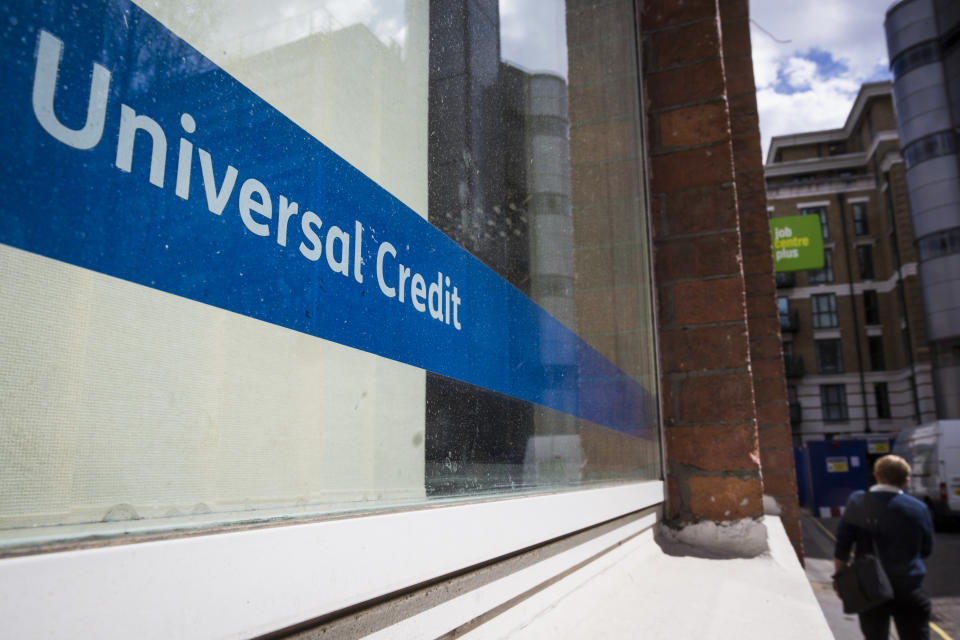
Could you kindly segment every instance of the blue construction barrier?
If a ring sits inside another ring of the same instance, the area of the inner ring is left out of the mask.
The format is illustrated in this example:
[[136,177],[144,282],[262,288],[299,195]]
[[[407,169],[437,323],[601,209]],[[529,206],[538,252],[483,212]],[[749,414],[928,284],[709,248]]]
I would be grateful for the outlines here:
[[794,447],[794,456],[798,496],[798,502],[801,507],[810,507],[809,500],[810,496],[808,458],[806,447]]
[[[870,484],[868,453],[868,444],[866,440],[831,440],[808,442],[806,446],[806,471],[809,475],[809,488],[808,505],[816,517],[828,517],[839,514],[839,509],[845,505],[848,498],[854,491],[867,489]],[[798,470],[798,486],[800,480]]]

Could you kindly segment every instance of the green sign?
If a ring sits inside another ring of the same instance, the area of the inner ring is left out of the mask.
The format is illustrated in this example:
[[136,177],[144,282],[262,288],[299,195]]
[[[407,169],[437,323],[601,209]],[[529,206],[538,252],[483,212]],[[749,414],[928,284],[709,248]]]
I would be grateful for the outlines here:
[[823,241],[819,216],[815,215],[803,215],[771,219],[770,224],[775,273],[824,268],[824,260]]

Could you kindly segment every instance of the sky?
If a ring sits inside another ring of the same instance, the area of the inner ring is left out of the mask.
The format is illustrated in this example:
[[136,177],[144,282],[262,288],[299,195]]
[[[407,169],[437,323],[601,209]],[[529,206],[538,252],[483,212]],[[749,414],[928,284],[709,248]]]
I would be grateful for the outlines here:
[[762,145],[765,161],[771,136],[842,127],[862,83],[890,79],[883,23],[885,12],[894,0],[750,0],[751,35]]

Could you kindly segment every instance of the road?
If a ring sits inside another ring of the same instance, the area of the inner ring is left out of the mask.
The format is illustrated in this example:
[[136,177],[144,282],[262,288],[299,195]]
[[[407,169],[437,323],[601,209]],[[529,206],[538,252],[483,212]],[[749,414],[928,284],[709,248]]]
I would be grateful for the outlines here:
[[[925,561],[928,571],[925,586],[933,602],[931,640],[960,640],[960,561],[960,526],[954,525],[947,529],[936,532],[933,555]],[[843,614],[840,602],[832,590],[830,577],[833,572],[833,538],[840,518],[817,519],[805,513],[802,520],[807,575],[830,626],[837,640],[855,640],[861,638],[856,616]]]

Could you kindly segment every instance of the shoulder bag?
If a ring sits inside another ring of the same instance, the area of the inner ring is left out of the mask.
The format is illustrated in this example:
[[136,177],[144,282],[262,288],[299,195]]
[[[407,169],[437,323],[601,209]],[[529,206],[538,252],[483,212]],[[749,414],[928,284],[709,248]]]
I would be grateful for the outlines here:
[[834,575],[834,585],[843,603],[844,613],[851,614],[864,612],[891,600],[894,596],[891,584],[881,563],[876,549],[877,517],[874,510],[870,493],[866,492],[864,496],[864,504],[866,508],[868,529],[871,535],[871,551],[860,555]]

